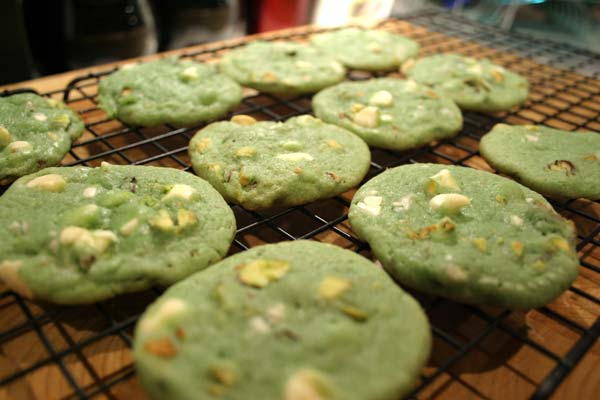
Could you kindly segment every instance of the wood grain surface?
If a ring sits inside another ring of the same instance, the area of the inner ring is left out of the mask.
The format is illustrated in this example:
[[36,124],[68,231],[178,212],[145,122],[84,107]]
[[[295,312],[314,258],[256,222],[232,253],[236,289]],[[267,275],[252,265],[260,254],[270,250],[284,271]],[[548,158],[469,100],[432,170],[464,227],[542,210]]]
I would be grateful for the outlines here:
[[[544,309],[510,312],[494,308],[467,306],[413,292],[426,309],[434,330],[434,347],[431,359],[423,373],[423,379],[436,378],[418,392],[417,397],[425,399],[527,399],[600,316],[600,203],[583,200],[565,202],[558,199],[558,211],[575,222],[579,233],[581,268],[573,287]],[[126,295],[99,304],[83,307],[61,307],[24,300],[0,285],[0,382],[8,377],[10,381],[0,387],[0,399],[58,399],[83,397],[119,399],[142,399],[146,397],[135,375],[130,347],[133,330],[138,316],[160,293],[159,289]],[[600,130],[600,82],[508,53],[433,32],[405,21],[390,20],[381,24],[380,28],[401,33],[416,39],[422,46],[421,55],[439,52],[459,52],[492,60],[526,76],[531,84],[531,94],[526,105],[512,111],[484,117],[471,112],[462,135],[417,151],[396,153],[373,149],[373,161],[383,167],[407,161],[453,163],[494,171],[477,153],[481,129],[475,129],[479,118],[518,124],[537,122],[564,129]],[[95,103],[97,80],[90,78],[90,83],[71,93],[69,106],[80,112],[89,128],[62,164],[86,161],[91,166],[103,160],[119,163],[132,162],[180,168],[189,162],[185,148],[196,127],[171,135],[172,127],[132,129],[115,120],[108,120]],[[315,239],[355,250],[358,242],[345,219],[347,204],[355,191],[350,191],[338,198],[317,202],[302,208],[258,214],[233,207],[240,230],[236,238],[245,247],[307,235]],[[596,342],[553,394],[553,399],[594,399],[600,392],[600,343]],[[310,106],[310,96],[283,99],[245,90],[246,100],[235,112],[249,112],[258,119],[268,119],[274,114],[293,114]],[[174,54],[195,54],[194,59],[213,62],[222,54],[221,48],[255,39],[286,37],[302,41],[317,28],[303,27],[289,30],[179,50]],[[7,86],[0,89],[33,88],[42,93],[63,89],[71,79],[96,71],[110,71],[117,63],[77,71]],[[240,246],[233,245],[231,253],[240,251]],[[355,70],[353,76],[369,76]],[[373,167],[370,176],[378,171]]]

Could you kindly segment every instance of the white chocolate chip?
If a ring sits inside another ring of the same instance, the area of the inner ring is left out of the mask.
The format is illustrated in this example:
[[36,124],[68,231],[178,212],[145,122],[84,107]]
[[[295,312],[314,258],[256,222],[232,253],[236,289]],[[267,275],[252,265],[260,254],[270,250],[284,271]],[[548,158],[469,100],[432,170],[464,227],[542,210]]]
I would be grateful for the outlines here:
[[142,319],[139,324],[137,329],[144,335],[151,333],[156,330],[161,328],[166,323],[170,320],[180,315],[188,309],[188,304],[182,300],[175,298],[170,298],[161,303],[157,310],[152,309],[149,315]]
[[357,203],[357,207],[363,210],[372,215],[376,216],[380,214],[381,210],[381,206],[383,198],[380,196],[366,196],[362,202]]
[[125,63],[127,64],[123,64],[120,68],[124,70],[126,70],[134,68],[137,64],[135,63]]
[[195,189],[188,185],[184,184],[175,184],[169,191],[162,199],[163,202],[168,201],[175,199],[189,200],[195,193]]
[[535,135],[526,134],[525,136],[527,140],[531,142],[535,142],[539,141],[539,137]]
[[12,153],[19,152],[27,152],[32,150],[32,144],[26,141],[15,141],[7,145],[7,150]]
[[120,233],[125,236],[129,235],[138,227],[139,223],[139,219],[137,218],[133,218],[123,225],[120,229]]
[[314,67],[315,66],[311,63],[306,61],[300,60],[299,60],[295,62],[295,66],[299,68],[306,69],[310,69]]
[[97,230],[92,232],[94,239],[94,247],[97,253],[101,254],[113,243],[118,241],[117,237],[112,231],[106,230]]
[[418,85],[417,85],[416,81],[412,80],[406,80],[405,83],[404,87],[405,91],[412,92],[414,92],[417,88]]
[[476,74],[481,74],[483,71],[481,64],[475,64],[473,65],[467,69],[467,71]]
[[429,178],[432,181],[436,184],[436,193],[439,192],[438,188],[446,190],[456,191],[457,192],[461,190],[451,173],[448,169],[442,169],[437,173]]
[[267,309],[266,315],[269,321],[273,324],[280,322],[284,318],[285,314],[285,305],[282,303],[277,303]]
[[398,201],[392,203],[393,207],[394,207],[394,211],[405,211],[409,209],[412,203],[412,200],[413,194],[409,194],[409,195],[404,196]]
[[113,164],[110,163],[106,161],[102,161],[100,165],[101,167],[106,168],[107,168],[113,165]]
[[462,268],[456,265],[452,264],[447,267],[446,271],[449,278],[454,281],[458,282],[462,282],[466,281],[468,275],[467,274]]
[[91,237],[90,233],[87,229],[75,226],[68,226],[63,229],[60,234],[59,239],[59,243],[62,245],[71,245],[83,238]]
[[26,187],[31,188],[35,188],[46,191],[51,192],[61,192],[64,188],[66,184],[65,179],[61,175],[55,174],[48,174],[33,179],[26,184]]
[[305,369],[296,373],[287,381],[285,386],[283,400],[332,400],[334,397],[331,383],[321,374],[315,370]]
[[12,137],[9,131],[5,127],[1,126],[0,127],[0,148],[2,148],[6,146],[11,142],[12,138]]
[[198,72],[196,68],[197,67],[191,66],[183,70],[182,75],[181,73],[182,77],[183,77],[189,80],[194,80],[198,79]]
[[296,120],[300,125],[306,125],[310,123],[316,122],[320,121],[319,120],[311,115],[305,114],[307,115],[302,115],[297,117]]
[[41,113],[38,112],[33,114],[34,119],[38,120],[39,121],[43,122],[47,120],[47,116],[45,114]]
[[511,215],[510,220],[513,225],[519,226],[523,224],[523,219],[518,216],[514,215]]
[[356,113],[353,117],[353,122],[358,125],[368,128],[373,128],[378,125],[379,115],[379,109],[373,106],[369,106],[362,109]]
[[534,203],[534,199],[529,197],[525,199],[527,203],[531,204]]
[[330,64],[334,71],[339,73],[343,73],[345,70],[344,66],[340,63],[336,61],[334,61]]
[[443,213],[455,213],[459,212],[461,208],[470,205],[470,199],[463,195],[455,193],[446,193],[437,195],[430,200],[429,204],[431,208],[435,211],[439,211]]
[[253,332],[260,334],[266,334],[270,333],[271,329],[271,328],[264,318],[260,316],[256,316],[250,319],[250,325]]
[[371,42],[367,45],[367,49],[372,52],[377,53],[381,52],[382,50],[382,48],[380,44],[376,42]]
[[310,154],[301,152],[293,152],[295,153],[291,153],[277,154],[276,158],[287,161],[297,161],[304,160],[311,161],[314,159]]
[[388,114],[383,114],[383,116],[382,114],[380,118],[381,120],[382,121],[387,122],[392,120],[393,118],[393,116]]
[[84,189],[83,193],[83,197],[87,198],[91,198],[95,196],[97,193],[97,188],[95,187],[88,187]]
[[392,105],[393,103],[393,96],[389,91],[383,90],[381,90],[376,92],[371,96],[369,100],[369,104],[376,106],[382,106],[386,107]]
[[499,283],[498,278],[484,275],[479,279],[479,283],[483,284],[484,285],[489,285],[494,286],[498,284]]
[[22,279],[19,273],[19,269],[23,266],[21,261],[6,260],[0,263],[0,282],[4,282],[9,288],[18,293],[28,298],[33,298],[33,294]]

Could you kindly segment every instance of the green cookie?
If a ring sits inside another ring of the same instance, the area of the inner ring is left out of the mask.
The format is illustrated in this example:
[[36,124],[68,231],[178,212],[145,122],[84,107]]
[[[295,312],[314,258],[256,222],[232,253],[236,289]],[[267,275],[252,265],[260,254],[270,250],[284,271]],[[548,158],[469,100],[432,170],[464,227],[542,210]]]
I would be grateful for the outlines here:
[[549,195],[576,198],[600,199],[600,134],[592,132],[568,132],[541,126],[526,125],[522,126],[511,126],[504,124],[498,124],[480,140],[480,152],[490,164],[499,171],[512,176],[525,185],[535,190]]
[[172,57],[147,63],[126,66],[101,81],[99,85],[99,106],[112,118],[117,118],[126,123],[134,125],[151,126],[166,123],[177,125],[186,125],[221,117],[241,102],[241,89],[238,84],[215,70],[213,66]]
[[430,353],[431,337],[427,319],[417,302],[399,288],[375,265],[353,252],[331,245],[308,241],[299,241],[260,246],[231,257],[200,273],[194,275],[169,289],[144,314],[136,327],[134,349],[137,373],[148,394],[155,399],[209,399],[232,400],[264,399],[301,400],[396,400],[411,390]]
[[315,35],[311,39],[311,43],[332,56],[349,68],[371,71],[385,71],[397,68],[401,63],[417,54],[419,47],[417,43],[403,36],[389,32],[378,30],[366,30],[354,28],[347,28]]
[[73,141],[80,137],[83,132],[84,124],[77,114],[60,102],[33,94],[25,93],[0,98],[0,185],[7,184],[19,177],[59,163],[70,149]]
[[334,125],[327,124],[309,115],[292,118],[284,122],[257,122],[249,116],[239,115],[232,118],[232,122],[216,122],[200,130],[190,142],[189,151],[194,169],[198,175],[210,182],[228,201],[242,205],[246,209],[255,210],[303,204],[342,193],[359,183],[368,171],[370,164],[370,153],[367,145],[355,135]]
[[432,141],[455,136],[462,128],[462,114],[454,102],[447,98],[441,98],[429,88],[411,81],[405,81],[392,78],[380,78],[354,82],[344,82],[322,91],[314,96],[312,104],[316,115],[324,121],[338,125],[355,133],[372,146],[395,150],[411,149],[425,145]]
[[154,285],[169,285],[221,259],[227,252],[235,231],[235,220],[231,210],[216,191],[208,183],[189,173],[167,168],[132,166],[116,166],[105,164],[97,168],[76,167],[48,168],[17,180],[0,198],[0,281],[26,297],[66,304],[90,303],[112,297],[122,293],[145,289]]
[[485,59],[476,59],[453,54],[440,54],[420,59],[415,62],[410,61],[403,65],[402,70],[412,79],[420,83],[431,86],[439,94],[452,98],[462,109],[492,112],[506,110],[525,102],[528,95],[528,81],[523,77]]
[[375,255],[389,272],[401,282],[422,291],[467,303],[496,305],[514,309],[526,309],[547,304],[569,287],[578,272],[578,260],[574,246],[575,234],[573,226],[557,214],[543,197],[513,181],[491,173],[463,167],[428,164],[415,164],[389,169],[362,186],[354,197],[349,214],[349,220],[354,232],[369,243]]
[[255,41],[227,53],[219,64],[221,70],[226,74],[241,84],[268,93],[287,93],[291,94],[306,93],[312,93],[343,80],[345,76],[345,69],[338,61],[314,47],[291,42],[277,42]]

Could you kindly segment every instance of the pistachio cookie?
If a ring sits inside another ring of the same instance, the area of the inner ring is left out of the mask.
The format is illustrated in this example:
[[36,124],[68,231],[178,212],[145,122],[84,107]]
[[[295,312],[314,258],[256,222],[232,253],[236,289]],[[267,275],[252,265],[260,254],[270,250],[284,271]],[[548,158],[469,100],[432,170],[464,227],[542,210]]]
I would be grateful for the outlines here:
[[172,57],[140,64],[124,66],[101,81],[99,85],[99,106],[112,118],[117,118],[126,123],[134,125],[150,126],[168,123],[180,126],[221,117],[241,102],[241,89],[238,84],[226,76],[217,72],[213,66]]
[[249,116],[239,115],[232,118],[231,122],[218,122],[211,124],[199,131],[190,142],[189,151],[195,172],[214,186],[228,201],[242,205],[246,209],[255,210],[298,205],[340,194],[360,183],[370,167],[370,153],[368,147],[360,138],[341,128],[307,115],[292,118],[284,122],[258,122]]
[[219,65],[223,72],[241,84],[268,93],[296,94],[301,93],[312,93],[343,80],[345,76],[345,68],[334,58],[314,47],[292,42],[277,42],[255,41],[233,50],[226,54]]
[[154,285],[169,285],[221,259],[227,252],[235,231],[235,220],[231,210],[219,194],[206,182],[192,174],[169,168],[130,166],[117,166],[106,164],[97,168],[78,167],[48,168],[17,180],[0,198],[0,281],[26,297],[66,304],[79,304],[99,301],[122,293],[145,289]]
[[478,59],[452,54],[440,54],[419,59],[415,62],[411,60],[403,65],[402,70],[411,79],[430,86],[441,95],[447,96],[453,99],[462,109],[469,110],[493,112],[507,110],[526,101],[528,94],[528,81],[523,77],[485,59]]
[[419,49],[419,44],[399,34],[378,30],[367,30],[355,28],[347,28],[311,36],[311,43],[332,56],[349,68],[371,71],[385,71],[397,68],[401,63],[417,54]]
[[84,129],[84,123],[76,113],[59,101],[28,93],[0,97],[0,185],[7,184],[19,177],[59,163],[70,149],[73,141],[80,137]]
[[431,335],[427,319],[418,303],[371,262],[355,253],[336,246],[309,241],[297,241],[260,246],[228,258],[213,267],[192,276],[169,289],[142,315],[135,332],[134,355],[138,375],[148,394],[155,399],[197,399],[244,400],[248,399],[319,400],[396,400],[411,390],[428,358],[431,346]]
[[395,150],[401,150],[419,147],[427,144],[432,141],[455,136],[462,127],[462,114],[456,104],[448,98],[442,98],[428,87],[416,83],[392,78],[380,78],[354,82],[344,82],[322,91],[314,96],[312,104],[316,115],[326,122],[336,124],[357,134],[371,146]]
[[525,125],[521,126],[511,126],[504,124],[498,124],[480,140],[480,152],[494,168],[513,177],[525,185],[539,192],[550,195],[577,198],[600,199],[600,134],[593,132],[569,132],[542,126]]
[[362,186],[353,198],[348,218],[354,232],[369,243],[375,255],[392,275],[404,284],[429,293],[468,303],[497,305],[513,309],[524,309],[541,306],[548,303],[569,287],[578,272],[578,260],[575,249],[575,234],[573,226],[556,213],[542,196],[513,181],[494,174],[469,168],[431,164],[415,164],[389,169]]

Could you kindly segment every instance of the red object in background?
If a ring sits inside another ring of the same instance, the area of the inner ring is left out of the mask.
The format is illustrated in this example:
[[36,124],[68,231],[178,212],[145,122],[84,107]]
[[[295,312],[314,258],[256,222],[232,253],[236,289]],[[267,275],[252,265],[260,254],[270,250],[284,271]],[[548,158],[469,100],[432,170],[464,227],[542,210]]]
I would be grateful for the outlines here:
[[257,32],[263,32],[292,27],[307,24],[309,21],[309,15],[311,0],[263,0],[256,1],[254,6],[258,7],[257,14]]

